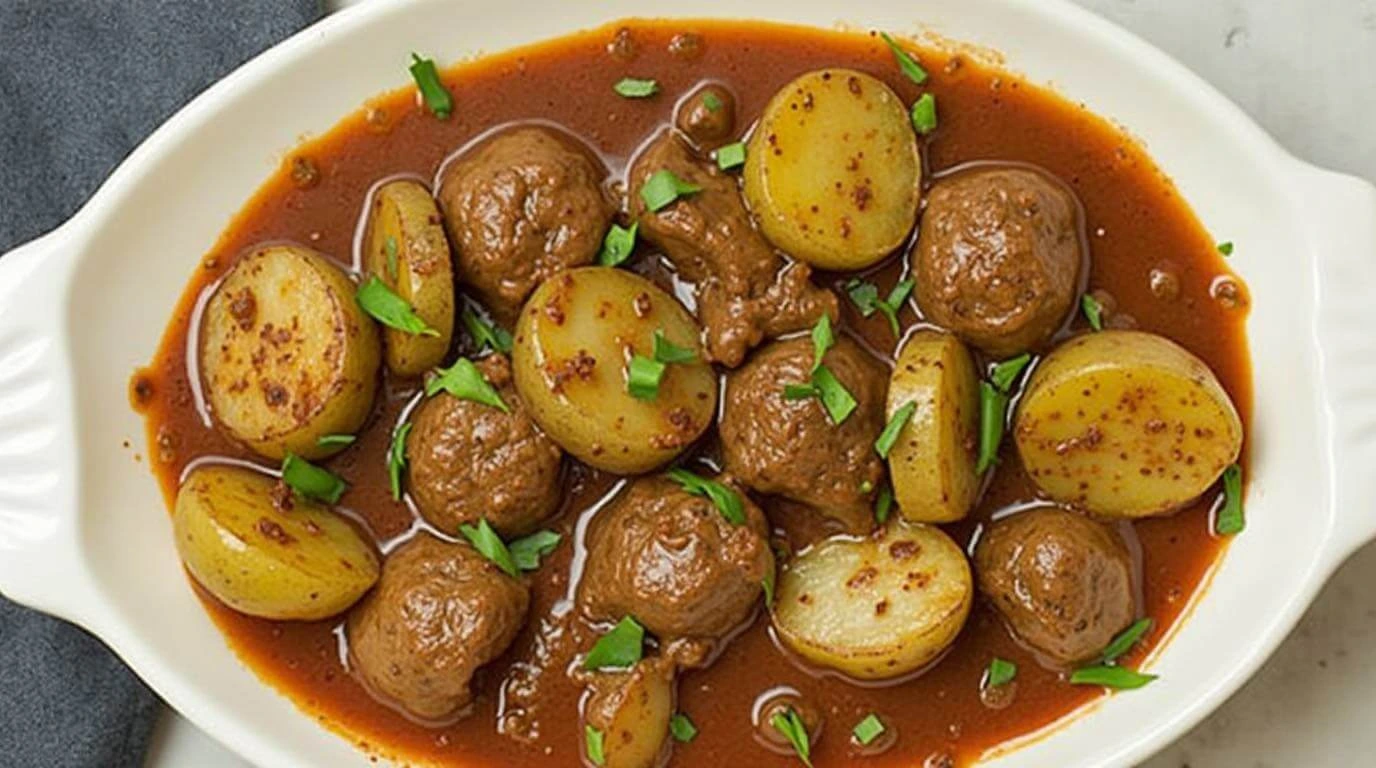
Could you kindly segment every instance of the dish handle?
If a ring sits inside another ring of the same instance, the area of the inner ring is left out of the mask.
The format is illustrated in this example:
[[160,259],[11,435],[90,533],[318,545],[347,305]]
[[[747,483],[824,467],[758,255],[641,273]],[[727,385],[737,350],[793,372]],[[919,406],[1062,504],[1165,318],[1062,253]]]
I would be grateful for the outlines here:
[[1317,343],[1333,471],[1335,533],[1329,545],[1337,563],[1360,546],[1376,538],[1376,187],[1365,180],[1304,165],[1294,188],[1303,223],[1310,229],[1309,242],[1316,244],[1316,333],[1322,344]]
[[48,613],[88,623],[92,580],[80,554],[77,510],[75,420],[67,348],[63,341],[68,323],[65,293],[76,256],[77,224],[73,222],[0,256],[0,595]]

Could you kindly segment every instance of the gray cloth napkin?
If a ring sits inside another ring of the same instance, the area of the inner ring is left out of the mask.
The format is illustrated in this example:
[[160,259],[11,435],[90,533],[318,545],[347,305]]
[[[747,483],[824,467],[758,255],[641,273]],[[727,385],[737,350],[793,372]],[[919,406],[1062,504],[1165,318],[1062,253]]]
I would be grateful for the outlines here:
[[[74,213],[125,155],[178,107],[248,58],[314,21],[320,14],[320,0],[0,0],[0,253],[52,229]],[[141,765],[158,706],[155,696],[96,639],[72,625],[41,615],[0,598],[0,766],[7,768],[111,768]]]

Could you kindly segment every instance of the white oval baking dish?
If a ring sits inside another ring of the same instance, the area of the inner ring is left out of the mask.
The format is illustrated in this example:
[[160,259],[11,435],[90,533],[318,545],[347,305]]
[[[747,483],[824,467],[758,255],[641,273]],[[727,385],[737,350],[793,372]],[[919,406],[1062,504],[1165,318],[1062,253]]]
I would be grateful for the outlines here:
[[1234,105],[1168,57],[1108,23],[1062,0],[931,0],[917,5],[886,0],[758,0],[746,7],[735,0],[524,1],[517,16],[504,0],[400,0],[361,5],[329,18],[258,57],[204,93],[138,147],[71,222],[0,259],[0,590],[10,598],[82,624],[107,642],[171,705],[246,758],[265,766],[366,765],[364,754],[317,725],[238,662],[191,592],[178,563],[163,502],[150,472],[134,458],[144,447],[142,421],[128,406],[125,384],[134,368],[148,361],[190,272],[228,220],[303,133],[325,130],[371,94],[401,85],[409,51],[430,51],[443,61],[522,44],[631,15],[751,17],[824,26],[845,23],[909,32],[924,29],[1003,52],[1010,66],[1123,124],[1142,140],[1211,230],[1238,243],[1233,265],[1251,286],[1255,398],[1248,528],[1228,553],[1190,616],[1148,666],[1162,679],[1146,689],[1107,699],[1020,748],[989,757],[995,766],[1125,766],[1141,760],[1198,721],[1245,681],[1285,636],[1337,563],[1376,532],[1376,301],[1376,187],[1318,169],[1288,156]]

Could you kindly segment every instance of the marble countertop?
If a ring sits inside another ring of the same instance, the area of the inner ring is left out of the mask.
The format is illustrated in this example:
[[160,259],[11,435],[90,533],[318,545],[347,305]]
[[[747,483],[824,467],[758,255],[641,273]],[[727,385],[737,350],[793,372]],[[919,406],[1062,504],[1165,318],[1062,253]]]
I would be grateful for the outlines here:
[[[1236,101],[1294,154],[1321,165],[1376,180],[1376,0],[1076,0],[1083,5],[1128,28],[1184,63]],[[1376,546],[1367,546],[1340,569],[1295,630],[1264,668],[1216,713],[1141,768],[1263,768],[1288,766],[1352,766],[1372,764],[1376,749],[1376,589]],[[147,767],[250,768],[170,710],[159,724]],[[335,8],[358,0],[327,0],[326,7]]]

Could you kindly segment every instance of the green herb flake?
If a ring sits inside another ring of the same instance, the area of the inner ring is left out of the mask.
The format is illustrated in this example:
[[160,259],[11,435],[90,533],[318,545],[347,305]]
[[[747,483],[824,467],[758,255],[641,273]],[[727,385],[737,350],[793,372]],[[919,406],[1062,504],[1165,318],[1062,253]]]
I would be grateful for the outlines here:
[[516,565],[510,552],[499,536],[485,518],[481,518],[477,526],[469,524],[461,524],[459,528],[460,533],[469,541],[476,550],[506,573],[514,578],[519,577],[520,572]]
[[668,169],[661,169],[650,176],[642,186],[639,193],[642,200],[650,211],[655,212],[662,209],[681,197],[693,194],[702,190],[700,186],[684,181]]
[[672,717],[669,724],[669,728],[672,735],[675,740],[681,743],[687,743],[693,741],[697,734],[698,730],[690,719],[685,715],[681,713],[675,713]]
[[632,356],[626,370],[626,391],[636,399],[649,401],[657,398],[660,383],[667,367],[665,363],[637,354]]
[[825,353],[834,345],[835,341],[831,321],[829,315],[823,314],[816,323],[811,332],[811,338],[813,343],[814,355],[812,370],[814,372],[821,368]]
[[1225,241],[1217,244],[1216,247],[1219,253],[1225,256],[1231,256],[1234,251],[1234,244],[1230,241]]
[[1144,674],[1124,667],[1099,665],[1076,669],[1070,676],[1069,680],[1072,684],[1081,685],[1093,685],[1122,690],[1128,690],[1140,688],[1157,679],[1156,675]]
[[847,293],[863,317],[870,317],[877,311],[885,316],[895,337],[901,333],[898,314],[914,287],[915,281],[908,279],[896,284],[886,299],[879,299],[878,288],[874,284],[853,278],[846,286]]
[[1091,328],[1096,331],[1103,331],[1102,312],[1102,306],[1099,301],[1089,294],[1085,294],[1082,298],[1081,303],[1081,308],[1083,313]]
[[746,156],[746,144],[740,141],[725,145],[716,150],[716,161],[719,169],[726,171],[742,166],[745,162]]
[[425,389],[426,396],[433,396],[439,392],[444,391],[457,398],[476,402],[510,413],[510,409],[493,386],[486,380],[481,372],[473,362],[467,358],[459,358],[449,369],[439,369],[438,375],[426,382]]
[[902,430],[911,418],[918,404],[914,401],[906,404],[895,411],[874,444],[875,451],[882,458],[887,459]]
[[387,464],[391,495],[396,500],[400,500],[402,496],[402,473],[406,465],[405,446],[413,425],[409,422],[401,425],[395,432],[387,454]]
[[762,587],[766,606],[773,608],[776,583],[776,574],[772,567],[771,569],[765,576],[762,581]]
[[799,400],[806,399],[818,396],[819,392],[817,388],[810,384],[785,384],[783,390],[783,395],[786,400]]
[[588,759],[596,766],[601,766],[605,764],[604,743],[604,734],[599,730],[591,725],[585,725],[585,746]]
[[869,317],[877,311],[880,300],[878,296],[878,288],[872,283],[853,278],[846,285],[847,293],[863,317]]
[[1236,535],[1245,529],[1245,520],[1243,504],[1242,471],[1240,465],[1234,463],[1225,469],[1222,476],[1224,491],[1222,504],[1215,515],[1214,526],[1215,534],[1223,536]]
[[411,305],[397,294],[376,276],[373,276],[356,290],[356,301],[366,313],[385,326],[413,335],[428,336],[440,336],[439,332],[431,327],[417,315]]
[[412,53],[412,62],[409,69],[426,106],[433,115],[442,120],[448,119],[452,112],[453,106],[452,96],[441,82],[435,63],[430,59],[420,57],[417,53]]
[[697,362],[697,355],[691,347],[679,346],[669,341],[665,336],[662,329],[655,329],[653,336],[653,348],[652,355],[654,360],[667,364],[682,364]]
[[624,228],[614,223],[610,227],[604,238],[601,250],[598,256],[598,263],[603,266],[616,267],[623,263],[633,254],[638,230],[638,222],[633,222],[630,228]]
[[1153,626],[1153,620],[1149,617],[1138,620],[1113,638],[1111,642],[1105,647],[1101,655],[1102,663],[1111,664],[1130,650]]
[[281,479],[285,484],[303,497],[332,505],[337,503],[348,487],[344,480],[327,470],[311,463],[289,451],[284,458],[281,468]]
[[887,521],[891,513],[894,501],[892,489],[886,485],[880,489],[875,505],[874,514],[876,522],[882,525]]
[[478,351],[488,348],[505,353],[510,353],[512,349],[512,336],[508,331],[483,319],[469,308],[465,308],[461,314],[461,319],[473,340]]
[[871,713],[854,726],[852,733],[856,741],[862,745],[868,745],[887,730],[875,713]]
[[541,558],[550,555],[562,539],[561,534],[550,530],[542,530],[509,543],[508,549],[516,566],[523,571],[532,571],[538,569]]
[[388,235],[384,241],[384,251],[386,259],[386,267],[389,278],[395,282],[398,278],[399,269],[398,262],[398,245],[395,236]]
[[352,445],[357,440],[356,436],[348,434],[327,434],[318,438],[316,442],[317,446],[325,448],[334,447],[340,447]]
[[1009,398],[1007,394],[998,390],[994,385],[986,381],[980,381],[980,427],[978,453],[976,468],[977,474],[982,474],[995,463],[1004,433],[1006,414]]
[[990,688],[1000,687],[1009,683],[1016,677],[1018,666],[1013,662],[994,656],[988,667],[985,679],[986,686]]
[[743,501],[736,491],[723,483],[708,479],[682,468],[673,468],[666,473],[668,477],[681,485],[684,490],[691,494],[708,497],[727,521],[734,525],[743,525],[746,521]]
[[783,712],[776,712],[771,718],[770,722],[771,726],[788,740],[803,763],[811,768],[812,764],[810,760],[810,740],[806,727],[801,718],[794,709],[790,707]]
[[1031,361],[1031,356],[1028,352],[1001,362],[995,365],[990,377],[995,388],[1004,393],[1009,393],[1020,375]]
[[658,93],[660,89],[657,80],[631,77],[625,77],[613,85],[613,90],[619,95],[625,98],[648,98]]
[[709,90],[703,93],[703,106],[710,112],[718,112],[724,105],[722,101],[716,94]]
[[919,85],[923,84],[928,79],[928,72],[918,63],[914,57],[898,45],[896,41],[886,32],[881,32],[881,36],[890,49],[900,69],[910,80]]
[[937,116],[935,95],[928,93],[924,93],[913,104],[910,111],[910,117],[913,127],[919,135],[927,135],[937,128]]
[[597,640],[584,659],[583,667],[587,670],[597,670],[609,668],[629,668],[641,660],[643,653],[644,628],[630,616],[625,616],[608,632]]
[[821,401],[833,423],[839,425],[854,411],[858,404],[856,400],[829,368],[823,365],[817,368],[812,374],[813,384]]

